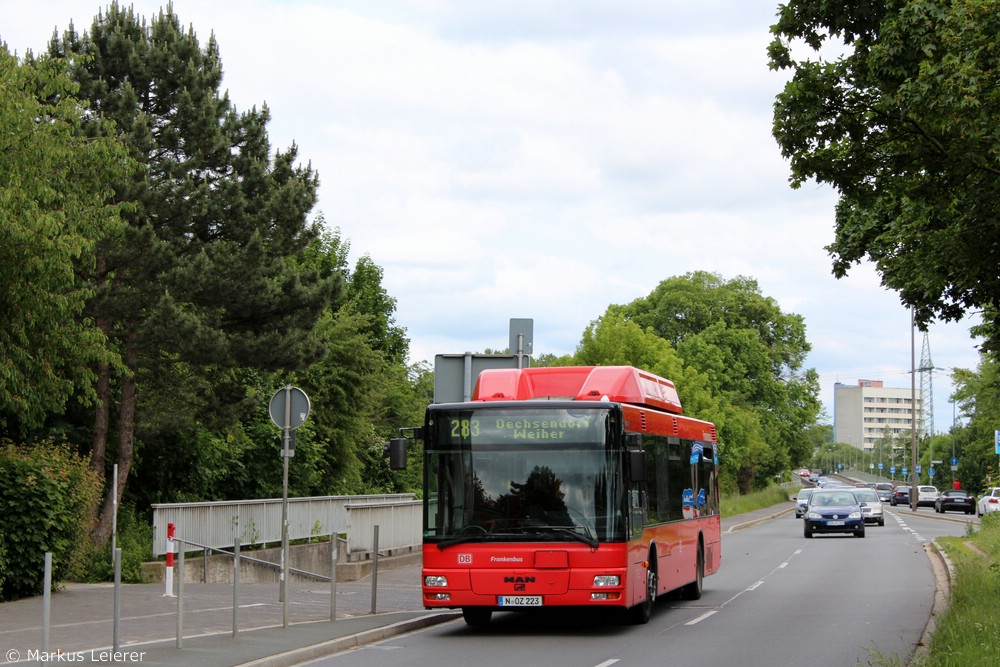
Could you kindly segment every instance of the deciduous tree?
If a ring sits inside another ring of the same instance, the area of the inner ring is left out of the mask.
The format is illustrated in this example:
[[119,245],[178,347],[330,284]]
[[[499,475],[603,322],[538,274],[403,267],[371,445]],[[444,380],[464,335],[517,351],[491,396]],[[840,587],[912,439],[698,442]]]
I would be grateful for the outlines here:
[[1000,59],[1000,0],[897,0],[834,2],[823,0],[793,0],[781,5],[769,48],[770,68],[789,70],[792,76],[774,102],[774,134],[784,156],[790,160],[792,187],[799,187],[810,179],[832,186],[838,194],[835,241],[829,246],[835,276],[843,277],[853,265],[867,259],[874,262],[884,285],[899,292],[903,303],[913,307],[921,326],[935,319],[954,320],[988,307],[991,312],[984,348],[1000,350],[997,309],[1000,304],[1000,245],[992,242],[1000,233],[1000,89],[997,83]]
[[70,397],[94,399],[94,368],[97,362],[110,366],[117,360],[94,321],[81,315],[87,300],[93,293],[93,286],[79,279],[78,272],[93,266],[96,242],[118,232],[120,205],[111,203],[111,184],[123,180],[131,166],[125,150],[118,142],[108,138],[79,136],[77,131],[85,110],[73,95],[77,88],[53,61],[42,58],[23,65],[0,44],[0,425],[21,432],[38,427],[49,413],[62,411]]
[[820,411],[818,380],[814,370],[803,367],[809,350],[802,316],[784,313],[773,299],[762,295],[756,281],[741,276],[727,281],[713,273],[695,272],[662,281],[649,295],[622,306],[613,306],[609,309],[670,342],[683,362],[705,377],[704,390],[718,399],[716,416],[705,416],[729,431],[722,452],[727,454],[727,462],[735,467],[742,491],[790,466],[803,462],[811,452],[808,432]]

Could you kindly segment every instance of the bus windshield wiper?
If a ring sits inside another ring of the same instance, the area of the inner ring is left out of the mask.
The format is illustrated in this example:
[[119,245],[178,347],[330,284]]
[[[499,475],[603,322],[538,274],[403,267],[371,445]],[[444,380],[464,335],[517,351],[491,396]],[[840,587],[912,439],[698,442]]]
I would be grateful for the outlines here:
[[461,535],[457,537],[437,543],[438,550],[443,550],[451,546],[474,541],[481,541],[486,539],[489,535],[485,534],[476,533],[474,534],[469,534]]
[[[595,549],[599,546],[599,541],[592,536],[588,528],[583,526],[573,526],[573,527],[554,525],[541,525],[537,526],[531,526],[529,530],[536,531],[552,531],[560,534],[569,536],[578,541],[582,542]],[[584,533],[577,532],[578,529],[583,529]]]

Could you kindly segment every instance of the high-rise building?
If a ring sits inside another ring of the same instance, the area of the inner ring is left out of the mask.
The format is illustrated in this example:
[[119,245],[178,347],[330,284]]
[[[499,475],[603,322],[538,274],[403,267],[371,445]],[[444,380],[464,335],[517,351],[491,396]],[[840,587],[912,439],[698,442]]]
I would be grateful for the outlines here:
[[[879,440],[888,437],[910,439],[914,416],[912,388],[886,388],[882,381],[868,380],[859,380],[856,386],[836,383],[834,390],[834,441],[849,444],[864,450],[874,449]],[[916,422],[917,436],[923,435],[924,422],[922,392],[917,389],[915,397]]]

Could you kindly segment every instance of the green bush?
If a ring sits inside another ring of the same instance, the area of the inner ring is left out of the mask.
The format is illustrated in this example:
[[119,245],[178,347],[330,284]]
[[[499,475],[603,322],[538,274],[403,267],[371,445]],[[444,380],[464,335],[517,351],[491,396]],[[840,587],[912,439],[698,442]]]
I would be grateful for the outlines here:
[[[129,505],[120,505],[116,524],[117,536],[114,545],[122,550],[122,562],[121,573],[122,581],[126,583],[145,583],[142,567],[143,563],[153,560],[152,551],[153,534],[152,525],[141,518],[135,508]],[[87,581],[112,581],[114,573],[110,542],[88,562],[88,567],[81,574],[81,579]]]
[[92,550],[88,535],[92,509],[100,498],[100,479],[88,467],[85,459],[70,451],[67,446],[45,441],[28,446],[18,445],[5,441],[0,446],[0,565],[0,601],[41,594],[43,590],[45,552],[52,552],[53,581],[57,582],[80,570]]

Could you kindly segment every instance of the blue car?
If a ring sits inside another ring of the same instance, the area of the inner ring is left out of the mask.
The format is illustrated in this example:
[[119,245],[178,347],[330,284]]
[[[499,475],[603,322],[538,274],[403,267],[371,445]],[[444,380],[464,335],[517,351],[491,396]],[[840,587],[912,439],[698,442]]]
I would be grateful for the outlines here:
[[852,533],[857,537],[863,538],[865,534],[865,524],[860,503],[854,493],[848,489],[834,489],[826,490],[820,489],[811,494],[804,516],[804,536],[811,539],[815,533]]

